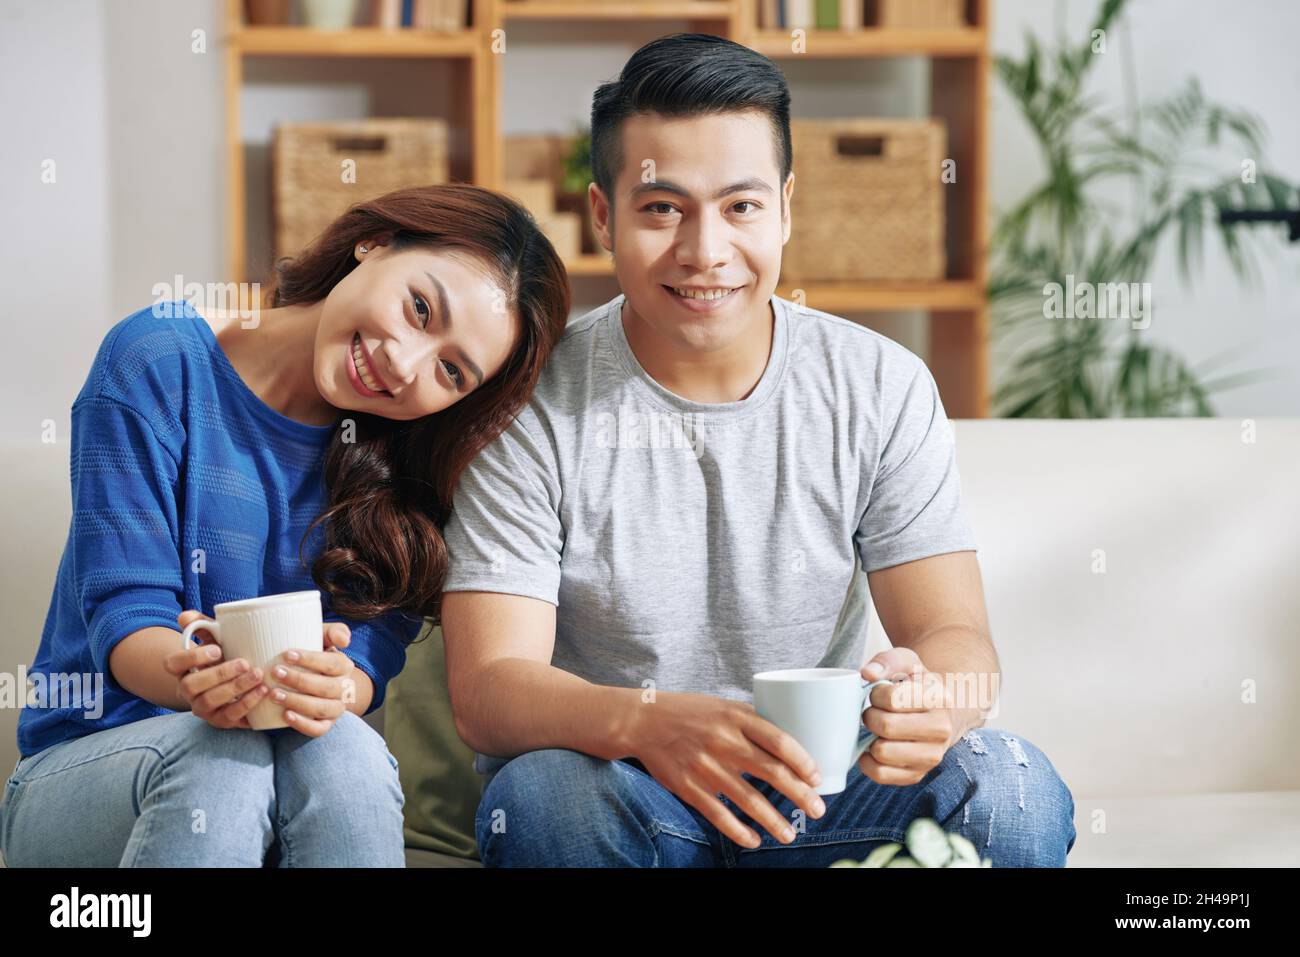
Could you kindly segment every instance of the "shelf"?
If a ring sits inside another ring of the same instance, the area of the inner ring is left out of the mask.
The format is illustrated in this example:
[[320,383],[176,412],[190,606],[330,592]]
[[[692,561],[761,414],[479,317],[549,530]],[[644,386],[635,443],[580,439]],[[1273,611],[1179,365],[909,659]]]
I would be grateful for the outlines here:
[[904,56],[955,57],[982,55],[986,49],[986,35],[981,29],[968,27],[951,29],[878,29],[868,28],[858,31],[807,31],[805,52],[797,53],[791,50],[792,37],[785,31],[760,30],[751,35],[750,46],[770,58],[836,58]]
[[613,276],[614,272],[612,259],[608,253],[594,253],[592,254],[585,254],[565,260],[565,268],[570,276]]
[[674,2],[640,2],[596,3],[573,0],[569,2],[552,2],[547,2],[502,3],[499,8],[503,19],[558,20],[576,19],[609,21],[614,20],[699,19],[724,19],[731,16],[733,8],[730,0],[678,0]]
[[[566,37],[584,23],[603,25],[595,39],[620,33],[610,24],[636,25],[628,40],[648,29],[663,32],[683,20],[690,30],[717,34],[749,46],[784,65],[799,58],[822,61],[906,57],[928,60],[930,113],[947,124],[948,148],[963,170],[962,185],[944,196],[948,269],[961,278],[911,282],[786,280],[778,284],[776,295],[792,300],[796,289],[808,306],[834,314],[865,314],[912,310],[928,314],[928,357],[948,415],[958,418],[988,415],[989,398],[988,302],[985,296],[987,193],[991,59],[989,30],[991,0],[963,0],[968,26],[906,29],[869,26],[855,31],[809,29],[802,35],[804,53],[794,53],[789,29],[758,29],[760,0],[546,0],[525,3],[512,0],[467,0],[473,26],[457,31],[363,26],[333,32],[301,26],[246,26],[243,0],[224,0],[225,146],[228,165],[227,254],[234,279],[266,271],[268,263],[248,263],[248,156],[241,138],[240,93],[257,58],[401,58],[451,61],[459,88],[451,121],[458,136],[461,168],[455,177],[499,190],[503,179],[503,57],[493,54],[499,30],[528,22],[564,25]],[[608,284],[615,276],[611,255],[597,248],[595,253],[573,257],[565,266],[574,283]],[[556,69],[565,69],[562,58],[553,60]]]
[[247,55],[288,56],[381,56],[404,57],[471,57],[481,42],[479,32],[471,30],[451,32],[405,28],[398,29],[356,28],[340,30],[323,30],[290,26],[253,26],[236,30],[229,37],[230,46]]
[[793,289],[802,289],[807,306],[826,312],[870,312],[912,310],[956,311],[977,310],[986,304],[984,290],[971,280],[946,280],[903,282],[845,282],[808,280],[800,282],[788,281],[779,283],[776,295],[791,300]]

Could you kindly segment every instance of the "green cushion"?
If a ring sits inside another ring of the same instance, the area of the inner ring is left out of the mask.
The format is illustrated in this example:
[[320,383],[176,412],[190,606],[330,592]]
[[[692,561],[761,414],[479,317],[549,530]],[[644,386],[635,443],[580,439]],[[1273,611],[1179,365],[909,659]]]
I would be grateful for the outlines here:
[[482,791],[481,778],[474,769],[474,753],[460,740],[454,725],[447,686],[443,639],[440,627],[428,628],[428,621],[418,640],[408,647],[405,667],[388,685],[384,706],[384,737],[399,766],[399,776],[406,800],[404,809],[406,846],[473,860],[478,859],[473,822]]

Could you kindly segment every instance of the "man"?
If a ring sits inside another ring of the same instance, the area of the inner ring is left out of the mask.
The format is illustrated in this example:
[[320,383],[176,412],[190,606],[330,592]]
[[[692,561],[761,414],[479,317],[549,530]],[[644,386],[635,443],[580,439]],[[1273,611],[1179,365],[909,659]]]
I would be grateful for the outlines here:
[[[1061,866],[1074,839],[1072,796],[1042,752],[1022,738],[979,728],[992,702],[958,699],[944,675],[998,677],[971,534],[962,513],[951,431],[930,373],[918,357],[855,323],[774,297],[793,193],[788,86],[771,60],[723,38],[689,33],[655,40],[632,56],[619,79],[598,88],[592,110],[593,218],[624,293],[568,326],[525,410],[464,472],[446,530],[450,564],[442,615],[451,699],[458,731],[489,778],[475,822],[480,855],[487,865],[825,866],[901,838],[913,817],[932,816],[969,838],[997,866]],[[818,797],[819,770],[796,740],[757,715],[750,703],[754,672],[797,667],[859,667],[864,657],[866,598],[859,562],[892,646],[861,670],[866,678],[899,677],[873,690],[860,734],[879,734],[839,794]]]

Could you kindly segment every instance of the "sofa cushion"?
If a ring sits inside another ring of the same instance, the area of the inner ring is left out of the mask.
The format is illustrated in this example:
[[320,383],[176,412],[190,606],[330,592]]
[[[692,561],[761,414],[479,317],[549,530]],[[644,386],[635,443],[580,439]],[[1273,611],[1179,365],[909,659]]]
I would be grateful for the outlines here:
[[1236,868],[1300,866],[1300,790],[1218,792],[1184,795],[1075,797],[1076,842],[1067,859],[1067,867],[1107,867],[1140,868],[1190,867]]
[[474,820],[482,789],[481,780],[473,766],[474,755],[456,733],[449,700],[441,627],[426,628],[408,649],[405,668],[389,683],[383,707],[383,733],[389,749],[398,762],[399,776],[405,796],[405,834],[407,849],[425,850],[464,860],[477,860]]

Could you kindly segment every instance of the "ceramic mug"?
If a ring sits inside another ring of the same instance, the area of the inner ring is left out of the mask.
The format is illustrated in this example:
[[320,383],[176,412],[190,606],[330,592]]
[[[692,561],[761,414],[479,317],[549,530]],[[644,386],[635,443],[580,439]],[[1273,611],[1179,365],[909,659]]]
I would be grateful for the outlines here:
[[878,736],[873,732],[859,739],[871,690],[880,685],[893,685],[890,679],[865,680],[859,670],[835,668],[806,668],[763,672],[753,675],[753,702],[757,713],[795,738],[814,760],[822,775],[822,783],[815,789],[818,794],[839,793],[845,789],[848,771]]
[[[319,591],[310,590],[221,603],[214,606],[214,620],[201,619],[190,624],[183,632],[184,647],[189,650],[194,631],[205,630],[222,649],[225,662],[241,658],[247,660],[251,668],[263,668],[263,683],[273,690],[282,686],[271,673],[271,667],[278,663],[287,668],[302,669],[278,660],[287,650],[323,651],[323,615]],[[289,726],[283,715],[285,704],[274,701],[269,694],[246,715],[252,729],[267,730]]]

